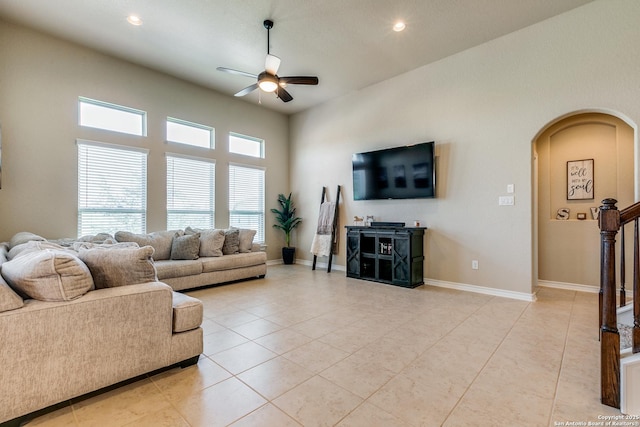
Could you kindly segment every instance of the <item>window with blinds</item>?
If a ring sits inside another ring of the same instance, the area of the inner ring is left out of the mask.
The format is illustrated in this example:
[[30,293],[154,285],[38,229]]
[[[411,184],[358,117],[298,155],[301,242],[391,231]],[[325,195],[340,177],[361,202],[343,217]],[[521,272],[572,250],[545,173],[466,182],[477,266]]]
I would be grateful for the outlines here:
[[255,242],[263,243],[265,239],[265,170],[262,168],[236,164],[229,164],[229,210],[230,215],[229,224],[234,227],[251,229],[256,230]]
[[187,227],[211,229],[215,224],[215,161],[211,160],[177,155],[168,153],[166,157],[167,167],[167,230],[182,229]]
[[112,234],[120,230],[141,233],[146,232],[146,205],[147,151],[142,149],[78,140],[78,236],[107,232]]

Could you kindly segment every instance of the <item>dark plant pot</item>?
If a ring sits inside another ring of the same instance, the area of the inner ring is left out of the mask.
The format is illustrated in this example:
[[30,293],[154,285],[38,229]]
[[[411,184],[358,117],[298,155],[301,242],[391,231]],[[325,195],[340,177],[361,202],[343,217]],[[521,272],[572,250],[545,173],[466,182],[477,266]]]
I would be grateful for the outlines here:
[[294,263],[295,255],[295,247],[283,247],[282,250],[282,256],[284,264],[292,264]]

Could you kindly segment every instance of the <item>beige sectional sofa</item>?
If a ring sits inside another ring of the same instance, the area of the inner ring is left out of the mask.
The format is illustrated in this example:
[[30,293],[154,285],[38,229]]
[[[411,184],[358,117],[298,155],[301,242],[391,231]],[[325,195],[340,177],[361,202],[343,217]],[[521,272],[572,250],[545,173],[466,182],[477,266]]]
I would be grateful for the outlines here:
[[202,329],[203,307],[201,301],[175,291],[264,276],[266,272],[266,253],[253,243],[254,231],[239,229],[215,230],[187,230],[163,231],[141,235],[124,232],[50,241],[29,232],[17,233],[10,242],[0,243],[0,424],[17,425],[38,411],[156,370],[178,365],[185,366],[196,362],[203,349]]
[[234,228],[224,230],[220,229],[208,230],[195,230],[188,227],[185,231],[179,230],[163,231],[142,235],[120,232],[115,233],[115,240],[119,242],[133,242],[141,246],[148,245],[154,247],[154,260],[159,280],[169,285],[175,290],[183,290],[265,276],[267,271],[267,253],[260,250],[260,245],[252,243],[256,231]]
[[43,240],[29,240],[29,233],[18,233],[12,241],[0,245],[0,424],[17,425],[34,412],[150,372],[175,365],[188,365],[196,362],[203,349],[202,330],[203,306],[199,300],[173,291],[167,284],[158,281],[151,255],[154,249],[130,244],[99,245],[91,244],[77,252]]

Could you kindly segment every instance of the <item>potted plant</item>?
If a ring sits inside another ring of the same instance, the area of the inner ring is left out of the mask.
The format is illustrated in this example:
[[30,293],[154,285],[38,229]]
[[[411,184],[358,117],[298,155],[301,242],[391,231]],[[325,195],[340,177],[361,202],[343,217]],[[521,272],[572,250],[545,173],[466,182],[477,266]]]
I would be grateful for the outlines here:
[[280,209],[271,208],[271,212],[276,215],[276,222],[273,226],[282,230],[285,234],[286,247],[282,247],[282,255],[284,264],[293,264],[295,253],[295,247],[290,247],[291,239],[291,233],[294,228],[298,226],[302,219],[296,216],[296,209],[293,204],[291,192],[287,198],[282,194],[278,194],[278,202],[280,206]]

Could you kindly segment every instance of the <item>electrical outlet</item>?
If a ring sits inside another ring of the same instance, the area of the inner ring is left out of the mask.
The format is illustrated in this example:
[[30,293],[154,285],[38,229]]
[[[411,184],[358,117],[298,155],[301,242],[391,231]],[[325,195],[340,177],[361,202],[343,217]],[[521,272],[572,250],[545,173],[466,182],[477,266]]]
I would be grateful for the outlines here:
[[499,205],[502,206],[512,206],[515,204],[514,200],[514,196],[500,196],[499,199]]
[[479,269],[479,264],[478,260],[472,260],[471,267],[472,269],[477,270]]

